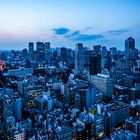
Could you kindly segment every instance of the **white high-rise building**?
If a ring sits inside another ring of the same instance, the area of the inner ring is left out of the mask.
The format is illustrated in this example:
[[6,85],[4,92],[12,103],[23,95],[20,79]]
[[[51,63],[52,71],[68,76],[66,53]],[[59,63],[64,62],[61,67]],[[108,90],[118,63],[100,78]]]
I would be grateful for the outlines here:
[[92,84],[101,92],[103,93],[103,97],[107,98],[111,98],[113,94],[113,79],[108,75],[102,74],[98,74],[94,76],[91,76],[91,80],[90,78]]

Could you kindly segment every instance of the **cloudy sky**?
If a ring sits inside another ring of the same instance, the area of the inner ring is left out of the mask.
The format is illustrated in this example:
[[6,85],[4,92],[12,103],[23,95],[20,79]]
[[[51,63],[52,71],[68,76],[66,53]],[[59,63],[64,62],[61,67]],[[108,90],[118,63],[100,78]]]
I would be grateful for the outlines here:
[[89,47],[100,44],[109,47],[118,47],[118,49],[124,49],[124,40],[130,36],[134,37],[136,40],[136,47],[140,49],[140,0],[0,0],[0,50],[5,49],[22,49],[28,46],[28,42],[31,41],[35,42],[38,41],[50,41],[52,47],[75,47],[76,42],[82,42],[85,46]]

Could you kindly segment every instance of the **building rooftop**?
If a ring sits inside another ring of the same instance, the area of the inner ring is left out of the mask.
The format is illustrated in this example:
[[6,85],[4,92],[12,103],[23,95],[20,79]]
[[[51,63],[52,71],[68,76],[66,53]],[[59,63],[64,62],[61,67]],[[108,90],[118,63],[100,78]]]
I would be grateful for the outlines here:
[[121,102],[118,101],[114,103],[109,106],[109,110],[114,111],[127,107],[128,107],[128,104]]

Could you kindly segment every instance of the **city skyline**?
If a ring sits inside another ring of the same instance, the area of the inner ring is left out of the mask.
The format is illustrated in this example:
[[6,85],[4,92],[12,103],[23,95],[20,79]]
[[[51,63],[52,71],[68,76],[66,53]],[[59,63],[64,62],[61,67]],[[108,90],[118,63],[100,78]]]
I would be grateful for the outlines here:
[[72,0],[68,1],[64,0],[49,0],[39,1],[31,0],[27,2],[27,0],[6,0],[0,2],[0,96],[0,140],[94,140],[140,140],[140,47],[140,22],[139,11],[140,3],[138,0],[101,0]]
[[139,15],[140,11],[139,9],[140,3],[138,0],[128,0],[120,1],[122,0],[115,1],[107,0],[103,1],[91,0],[86,1],[82,0],[78,1],[70,0],[72,1],[67,2],[63,0],[59,1],[53,0],[41,1],[20,1],[16,0],[12,1],[6,0],[8,1],[1,1],[0,4],[1,13],[0,14],[1,21],[0,26],[0,50],[6,49],[10,50],[15,49],[22,49],[28,47],[28,42],[33,41],[33,42],[40,41],[51,41],[51,47],[70,47],[74,48],[77,42],[81,42],[87,47],[91,47],[98,44],[107,46],[108,47],[116,47],[121,50],[124,50],[124,40],[130,36],[136,39],[136,48],[140,49],[140,39],[139,35],[140,29],[140,18],[136,15]]

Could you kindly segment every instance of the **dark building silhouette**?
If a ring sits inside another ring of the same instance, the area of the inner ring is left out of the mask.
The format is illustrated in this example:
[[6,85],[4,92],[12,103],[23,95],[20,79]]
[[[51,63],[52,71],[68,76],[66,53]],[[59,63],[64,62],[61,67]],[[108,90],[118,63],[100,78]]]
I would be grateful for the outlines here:
[[45,42],[45,53],[44,51],[45,57],[45,61],[48,63],[50,63],[50,42]]
[[136,56],[135,41],[132,37],[129,37],[129,38],[125,40],[125,53],[126,67],[128,68],[132,68],[135,64]]
[[34,50],[34,43],[33,42],[29,42],[28,48],[29,54],[33,54]]
[[93,46],[94,53],[97,55],[101,55],[101,45],[97,45]]
[[64,47],[62,47],[61,50],[61,59],[62,63],[66,63],[67,61],[67,49]]
[[90,75],[96,75],[96,74],[101,72],[101,55],[90,55]]

